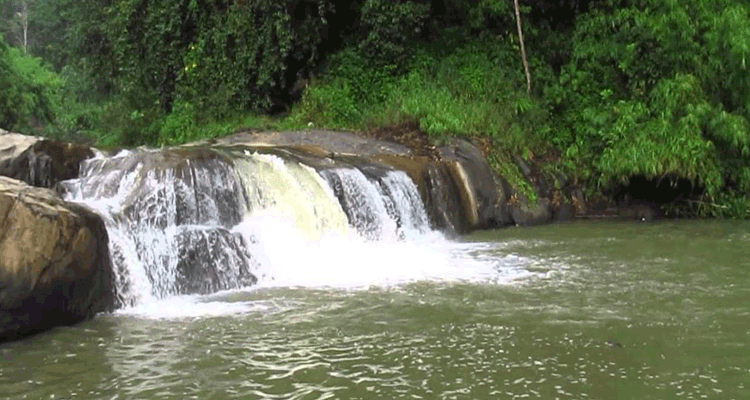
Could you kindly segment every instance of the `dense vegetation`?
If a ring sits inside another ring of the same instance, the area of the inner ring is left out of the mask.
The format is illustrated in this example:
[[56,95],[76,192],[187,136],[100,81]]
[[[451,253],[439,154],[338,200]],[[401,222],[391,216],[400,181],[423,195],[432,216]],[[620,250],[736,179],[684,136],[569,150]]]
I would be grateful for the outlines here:
[[[576,177],[594,194],[636,177],[652,181],[689,182],[698,194],[677,205],[681,213],[748,217],[750,180],[750,4],[747,0],[519,0],[524,42],[519,41],[513,0],[361,0],[350,2],[327,0],[0,0],[4,37],[0,45],[0,127],[68,139],[96,141],[99,145],[164,145],[226,134],[240,128],[281,129],[328,128],[362,130],[414,122],[437,142],[448,134],[478,138],[498,168],[506,169],[511,155],[520,155]],[[532,83],[529,92],[519,49],[524,43]]]

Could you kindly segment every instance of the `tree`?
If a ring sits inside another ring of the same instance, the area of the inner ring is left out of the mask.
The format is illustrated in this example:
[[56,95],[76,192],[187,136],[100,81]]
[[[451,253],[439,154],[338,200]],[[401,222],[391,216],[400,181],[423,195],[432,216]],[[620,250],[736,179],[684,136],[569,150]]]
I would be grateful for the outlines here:
[[29,0],[21,0],[21,9],[16,14],[20,20],[22,32],[22,46],[24,53],[28,53],[28,33],[29,11]]
[[521,19],[518,0],[514,0],[514,7],[517,25],[518,36],[519,40],[521,56],[527,83],[527,94],[530,94],[531,90],[531,77],[528,64],[525,47],[523,36],[523,32],[522,28]]
[[57,76],[42,66],[39,59],[28,56],[19,49],[8,46],[0,34],[0,94],[0,128],[12,130],[24,130],[37,123],[45,123],[54,121],[55,91],[59,84]]
[[3,28],[15,44],[22,48],[25,53],[28,52],[29,44],[29,16],[32,0],[10,0],[5,2],[3,10],[3,18],[7,22]]

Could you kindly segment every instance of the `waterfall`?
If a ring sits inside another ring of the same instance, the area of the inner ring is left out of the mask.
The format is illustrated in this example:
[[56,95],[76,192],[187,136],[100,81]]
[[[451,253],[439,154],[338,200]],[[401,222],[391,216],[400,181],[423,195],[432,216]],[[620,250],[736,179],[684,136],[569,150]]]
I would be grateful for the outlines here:
[[363,172],[357,169],[347,169],[339,168],[321,171],[323,175],[333,188],[334,192],[342,204],[351,224],[359,233],[363,237],[370,240],[385,240],[397,238],[404,238],[410,235],[424,233],[428,226],[428,219],[417,189],[409,177],[403,171],[388,171],[378,179],[368,179]]
[[235,160],[236,170],[243,184],[247,200],[245,214],[254,216],[270,214],[293,220],[299,229],[306,233],[310,239],[318,239],[324,234],[334,232],[344,235],[348,230],[348,221],[332,191],[325,181],[320,177],[316,171],[308,166],[291,161],[285,161],[277,156],[254,153]]
[[358,167],[349,163],[336,163],[327,159],[320,165],[307,165],[297,157],[259,153],[250,149],[169,149],[157,151],[124,151],[113,157],[100,156],[83,162],[80,178],[60,183],[68,200],[86,204],[102,216],[107,227],[116,279],[117,298],[124,307],[183,294],[203,294],[253,285],[260,280],[275,280],[274,261],[295,251],[295,246],[317,253],[321,247],[315,244],[338,238],[344,240],[340,246],[352,246],[360,242],[345,238],[357,237],[364,241],[401,241],[413,239],[430,232],[428,218],[418,190],[406,173],[383,167]]
[[257,280],[252,271],[257,265],[245,247],[246,237],[230,232],[229,228],[241,221],[244,195],[241,184],[229,163],[210,153],[201,155],[211,158],[186,159],[177,154],[157,152],[128,152],[117,157],[88,160],[83,164],[80,179],[63,182],[69,200],[85,203],[99,212],[104,219],[110,238],[110,247],[115,273],[118,300],[124,305],[131,305],[153,298],[160,298],[185,293],[206,293],[253,284]]

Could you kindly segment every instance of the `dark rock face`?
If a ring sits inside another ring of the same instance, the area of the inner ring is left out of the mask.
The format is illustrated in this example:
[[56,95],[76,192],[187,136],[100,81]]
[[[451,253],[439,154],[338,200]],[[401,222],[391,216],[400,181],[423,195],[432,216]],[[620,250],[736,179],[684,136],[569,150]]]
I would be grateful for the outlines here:
[[0,276],[0,341],[12,340],[57,326],[70,324],[93,317],[96,313],[111,310],[114,306],[112,273],[108,248],[108,236],[103,222],[98,216],[84,207],[64,202],[51,190],[31,187],[22,182],[0,176]]
[[179,253],[179,258],[176,269],[178,274],[176,284],[178,293],[193,294],[208,294],[227,289],[254,285],[258,280],[250,271],[248,267],[255,264],[251,256],[246,249],[241,236],[222,228],[211,228],[199,230],[184,230],[178,234],[177,238]]
[[511,223],[506,204],[509,197],[508,191],[502,181],[494,172],[478,148],[465,140],[454,139],[449,144],[438,149],[443,161],[448,163],[449,170],[454,181],[464,193],[460,196],[464,205],[464,214],[468,220],[469,229],[483,229],[504,226]]
[[515,204],[511,208],[511,212],[512,218],[516,225],[521,226],[525,226],[538,225],[550,222],[552,219],[552,210],[550,200],[546,198],[540,198],[536,204],[524,199]]
[[462,211],[461,200],[458,194],[459,190],[444,165],[440,164],[429,164],[425,166],[423,173],[423,187],[425,207],[430,218],[434,228],[449,232],[466,232],[469,228],[469,224]]
[[623,219],[632,219],[641,222],[652,222],[660,216],[658,208],[647,204],[634,204],[620,207],[618,211],[618,216]]
[[557,222],[568,221],[572,219],[575,215],[576,211],[574,206],[568,202],[564,202],[555,208],[553,210],[552,220]]
[[[77,177],[79,172],[80,165],[82,161],[95,155],[89,147],[49,140],[39,140],[32,143],[19,154],[13,154],[0,160],[0,175],[23,181],[32,186],[51,188],[60,181]],[[19,151],[19,144],[12,147],[8,146],[8,153]],[[32,139],[19,140],[20,144],[29,144]],[[10,139],[10,135],[3,135],[0,139]]]

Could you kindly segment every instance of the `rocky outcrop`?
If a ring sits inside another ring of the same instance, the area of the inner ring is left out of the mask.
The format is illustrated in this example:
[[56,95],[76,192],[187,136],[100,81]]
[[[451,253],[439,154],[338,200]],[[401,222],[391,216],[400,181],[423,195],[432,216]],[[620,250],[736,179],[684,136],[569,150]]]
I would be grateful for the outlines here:
[[466,210],[465,214],[469,223],[469,230],[490,228],[508,225],[512,222],[508,209],[509,192],[501,177],[497,176],[486,160],[479,148],[466,140],[453,139],[446,145],[438,149],[441,159],[446,163],[451,176],[459,188],[461,198]]
[[[437,148],[430,145],[428,140],[413,133],[384,135],[382,131],[374,136],[390,139],[384,140],[351,133],[312,130],[295,132],[244,132],[217,140],[192,143],[189,147],[202,146],[272,148],[290,148],[297,154],[307,154],[316,159],[323,157],[350,162],[354,159],[377,163],[407,172],[418,187],[433,227],[444,231],[462,233],[478,229],[489,229],[512,225],[533,225],[570,219],[582,212],[583,200],[576,197],[581,192],[560,177],[548,176],[540,172],[537,166],[518,157],[514,161],[522,177],[534,191],[533,201],[495,172],[479,148],[467,140],[452,138],[446,144]],[[391,142],[402,136],[400,143]]]
[[37,142],[41,140],[40,138],[10,132],[0,129],[0,165],[5,164],[9,160],[13,160]]
[[[388,167],[406,171],[418,186],[433,226],[438,229],[460,233],[478,229],[488,229],[511,225],[533,225],[569,219],[586,211],[580,191],[566,183],[564,177],[548,176],[540,172],[535,164],[517,157],[513,160],[521,175],[535,191],[533,195],[512,186],[505,177],[498,175],[488,163],[478,147],[463,139],[450,139],[447,144],[436,148],[430,145],[428,140],[412,134],[401,143],[392,142],[399,135],[393,134],[382,140],[354,133],[312,130],[288,132],[243,132],[216,140],[194,142],[183,146],[193,157],[195,148],[253,148],[271,152],[289,149],[292,155],[310,164],[320,164],[320,159],[372,162]],[[87,147],[0,132],[4,144],[0,146],[0,174],[22,180],[36,186],[51,187],[60,181],[76,177],[82,160],[93,156],[92,150]],[[178,163],[180,151],[176,149],[168,154]]]
[[0,175],[23,181],[33,186],[51,188],[60,181],[77,177],[82,161],[93,156],[93,151],[88,147],[64,142],[45,140],[39,140],[15,134],[6,134],[0,137],[0,141],[4,143],[0,149]]
[[534,200],[529,199],[528,191],[514,190],[509,200],[510,212],[515,225],[522,226],[537,225],[552,222],[567,221],[588,213],[583,192],[577,185],[573,184],[562,174],[545,172],[534,162],[516,156],[512,160],[524,180],[533,191]]
[[65,202],[52,190],[32,187],[22,182],[0,176],[0,341],[11,340],[56,326],[70,324],[93,317],[96,313],[113,309],[114,302],[107,232],[101,218],[84,207]]

